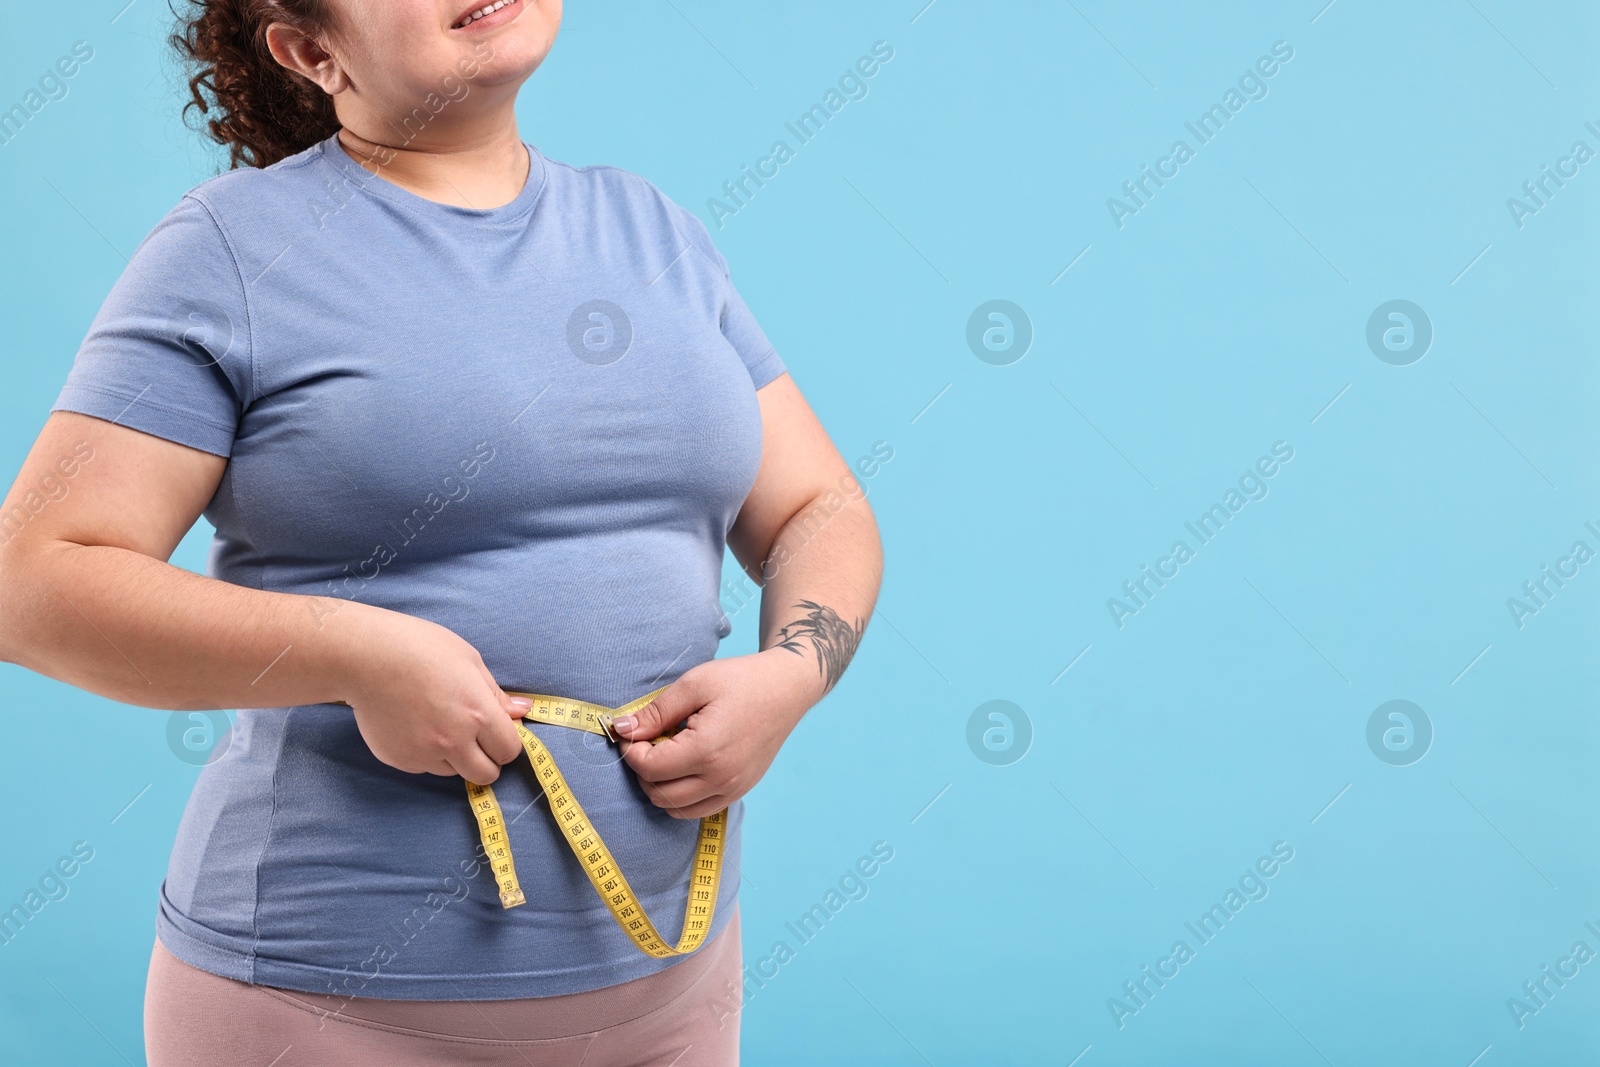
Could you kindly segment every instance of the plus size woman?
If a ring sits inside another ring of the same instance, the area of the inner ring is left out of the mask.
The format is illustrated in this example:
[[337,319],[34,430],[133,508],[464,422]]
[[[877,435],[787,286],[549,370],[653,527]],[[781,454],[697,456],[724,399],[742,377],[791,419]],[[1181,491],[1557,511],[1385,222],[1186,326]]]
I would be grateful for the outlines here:
[[[234,166],[189,191],[142,242],[103,305],[0,515],[0,657],[121,702],[162,710],[240,709],[225,752],[202,770],[182,820],[159,898],[144,1012],[150,1065],[734,1064],[738,1055],[738,873],[743,802],[801,716],[839,680],[872,611],[882,565],[876,526],[862,492],[740,296],[704,226],[643,178],[609,166],[575,167],[547,158],[517,131],[514,97],[555,41],[560,0],[186,0],[175,39],[194,68],[194,102]],[[667,944],[683,927],[701,819],[726,810],[722,874],[705,940],[684,955],[647,955],[613,915],[558,825],[568,815],[522,757],[526,694],[550,694],[614,708],[660,693],[614,725],[615,740],[539,722],[530,723]],[[725,547],[762,586],[759,653],[714,659],[731,626],[718,601]],[[493,784],[526,904],[504,907],[465,784]],[[205,577],[165,562],[202,513],[217,528]],[[65,477],[71,491],[42,498],[36,487]]]

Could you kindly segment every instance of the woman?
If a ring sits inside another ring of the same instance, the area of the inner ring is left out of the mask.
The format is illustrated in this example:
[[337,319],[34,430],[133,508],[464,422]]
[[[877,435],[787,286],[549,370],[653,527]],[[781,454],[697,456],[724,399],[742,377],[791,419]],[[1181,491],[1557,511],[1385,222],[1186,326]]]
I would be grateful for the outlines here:
[[[191,0],[177,39],[200,68],[191,88],[237,168],[194,187],[142,243],[100,312],[6,503],[0,562],[0,656],[120,702],[167,709],[240,708],[228,750],[199,775],[162,886],[145,1010],[150,1064],[735,1064],[741,973],[736,902],[741,802],[805,711],[839,680],[873,608],[882,559],[865,497],[736,291],[703,225],[641,178],[610,167],[567,167],[519,139],[513,99],[555,39],[560,0],[277,0]],[[531,726],[668,945],[682,923],[700,819],[727,810],[722,876],[703,943],[684,955],[643,953],[597,894],[526,763],[518,729],[530,692],[619,706],[666,687],[612,727],[619,744],[576,730]],[[763,585],[758,654],[712,659],[730,624],[717,602],[724,544]],[[526,904],[504,908],[463,783],[495,784]],[[202,512],[217,529],[207,578],[163,562]],[[70,491],[35,509],[40,479],[65,479]]]

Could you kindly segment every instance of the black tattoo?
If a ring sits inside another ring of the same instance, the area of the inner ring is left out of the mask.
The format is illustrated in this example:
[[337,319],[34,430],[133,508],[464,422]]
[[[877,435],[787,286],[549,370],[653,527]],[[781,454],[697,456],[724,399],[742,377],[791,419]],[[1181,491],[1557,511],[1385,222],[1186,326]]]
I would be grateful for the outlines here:
[[839,681],[855,653],[866,622],[858,618],[854,626],[842,619],[833,609],[808,600],[800,600],[797,605],[809,612],[804,618],[783,626],[778,633],[780,647],[803,656],[803,642],[808,642],[816,650],[818,666],[824,680],[824,694]]

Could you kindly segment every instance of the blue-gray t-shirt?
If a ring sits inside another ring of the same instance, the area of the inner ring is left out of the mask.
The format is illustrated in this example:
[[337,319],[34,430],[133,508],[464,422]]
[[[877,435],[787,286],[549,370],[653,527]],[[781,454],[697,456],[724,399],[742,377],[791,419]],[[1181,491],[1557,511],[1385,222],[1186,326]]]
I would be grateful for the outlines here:
[[[718,599],[726,535],[756,478],[763,437],[756,391],[786,369],[736,290],[704,226],[643,178],[609,166],[578,168],[547,159],[530,143],[526,187],[507,205],[477,210],[432,202],[362,169],[331,138],[267,168],[235,170],[195,186],[143,241],[94,321],[56,404],[230,459],[206,516],[216,529],[207,573],[242,586],[328,598],[307,604],[317,614],[354,600],[439,622],[472,643],[501,687],[619,706],[711,658],[731,628]],[[672,964],[643,955],[617,927],[554,826],[524,756],[496,784],[527,905],[502,910],[460,777],[406,774],[377,761],[345,706],[240,709],[225,755],[203,768],[183,817],[159,901],[158,936],[177,957],[218,975],[292,989],[394,999],[500,999],[573,993],[628,981]],[[656,809],[604,739],[568,729],[535,725],[664,938],[681,930],[697,824]],[[742,803],[733,806],[713,937],[729,920],[738,884]]]

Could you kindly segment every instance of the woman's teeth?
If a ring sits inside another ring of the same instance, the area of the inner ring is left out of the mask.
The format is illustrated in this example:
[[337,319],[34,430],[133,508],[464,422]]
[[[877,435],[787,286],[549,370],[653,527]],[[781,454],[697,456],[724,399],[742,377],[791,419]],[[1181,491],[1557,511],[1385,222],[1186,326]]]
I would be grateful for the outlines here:
[[474,11],[465,17],[452,28],[459,29],[498,10],[517,2],[517,0],[496,0],[496,2]]

